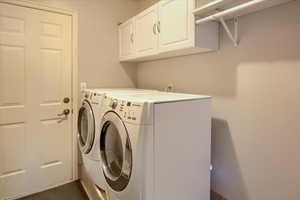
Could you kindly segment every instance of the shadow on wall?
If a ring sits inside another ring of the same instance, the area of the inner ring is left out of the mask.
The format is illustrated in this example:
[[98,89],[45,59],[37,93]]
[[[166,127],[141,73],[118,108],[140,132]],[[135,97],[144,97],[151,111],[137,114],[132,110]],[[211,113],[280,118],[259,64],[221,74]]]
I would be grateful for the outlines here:
[[[213,169],[212,177],[211,178],[212,184],[212,188],[216,189],[223,194],[223,191],[218,190],[220,184],[223,190],[225,187],[226,193],[235,194],[235,199],[245,200],[249,200],[248,192],[245,185],[238,159],[237,158],[236,152],[231,134],[229,125],[227,121],[222,119],[214,118],[212,120],[212,155],[214,155],[212,158],[212,165],[218,167]],[[232,180],[233,178],[236,185],[228,184],[228,180]],[[228,200],[232,199],[230,197],[224,196]],[[236,169],[234,170],[227,170],[229,169]],[[223,159],[226,158],[226,160]],[[225,186],[228,185],[228,187]]]
[[[131,81],[134,85],[134,87],[137,87],[137,64],[135,63],[125,63],[121,62],[120,64],[125,73],[129,77]],[[123,85],[119,86],[122,87],[122,86]]]

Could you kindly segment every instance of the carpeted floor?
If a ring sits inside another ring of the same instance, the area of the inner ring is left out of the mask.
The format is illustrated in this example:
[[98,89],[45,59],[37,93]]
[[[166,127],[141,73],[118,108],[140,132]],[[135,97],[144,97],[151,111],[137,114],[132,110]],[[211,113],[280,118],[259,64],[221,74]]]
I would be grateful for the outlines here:
[[74,182],[56,188],[39,193],[26,197],[19,199],[20,200],[88,200],[88,198],[81,185],[79,182]]

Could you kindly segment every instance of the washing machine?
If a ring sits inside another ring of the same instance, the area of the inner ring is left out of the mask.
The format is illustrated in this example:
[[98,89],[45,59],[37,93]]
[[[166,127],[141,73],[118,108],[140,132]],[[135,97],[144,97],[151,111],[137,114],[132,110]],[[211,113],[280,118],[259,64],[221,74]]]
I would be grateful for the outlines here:
[[81,106],[78,113],[78,141],[79,147],[81,151],[83,163],[89,176],[94,183],[95,184],[102,189],[105,187],[105,183],[104,178],[102,171],[97,167],[102,165],[101,161],[100,150],[96,146],[100,143],[96,143],[99,133],[101,112],[102,110],[102,104],[105,94],[127,94],[144,93],[155,92],[151,90],[144,90],[132,88],[116,88],[114,89],[86,89],[82,91]]
[[106,191],[109,200],[180,200],[184,199],[193,200],[210,200],[211,127],[211,97],[207,96],[193,95],[173,93],[157,92],[152,94],[136,94],[124,96],[120,95],[107,95],[103,102],[104,114],[102,118],[101,127],[100,148],[102,163],[101,169],[103,172],[106,184]]

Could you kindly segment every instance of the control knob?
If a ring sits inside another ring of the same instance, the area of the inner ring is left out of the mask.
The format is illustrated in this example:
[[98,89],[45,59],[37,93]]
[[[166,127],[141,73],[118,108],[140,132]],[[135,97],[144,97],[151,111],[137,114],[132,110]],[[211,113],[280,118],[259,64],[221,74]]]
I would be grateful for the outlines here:
[[110,103],[110,107],[113,109],[115,109],[117,107],[118,103],[118,101],[116,100],[112,100]]

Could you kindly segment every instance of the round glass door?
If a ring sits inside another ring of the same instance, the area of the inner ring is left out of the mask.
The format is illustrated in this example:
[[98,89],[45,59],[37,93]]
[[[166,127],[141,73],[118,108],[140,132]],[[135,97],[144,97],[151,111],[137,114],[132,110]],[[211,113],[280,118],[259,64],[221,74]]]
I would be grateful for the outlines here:
[[83,153],[89,153],[89,152],[91,149],[94,141],[95,131],[95,121],[92,109],[90,105],[87,101],[84,101],[79,111],[78,118],[78,140],[80,148]]
[[102,170],[103,168],[105,178],[107,182],[112,189],[116,191],[121,191],[125,189],[129,182],[131,174],[132,168],[132,152],[130,140],[126,129],[122,121],[116,113],[112,112],[108,112],[104,117],[101,133],[100,144],[101,155],[103,163]]

